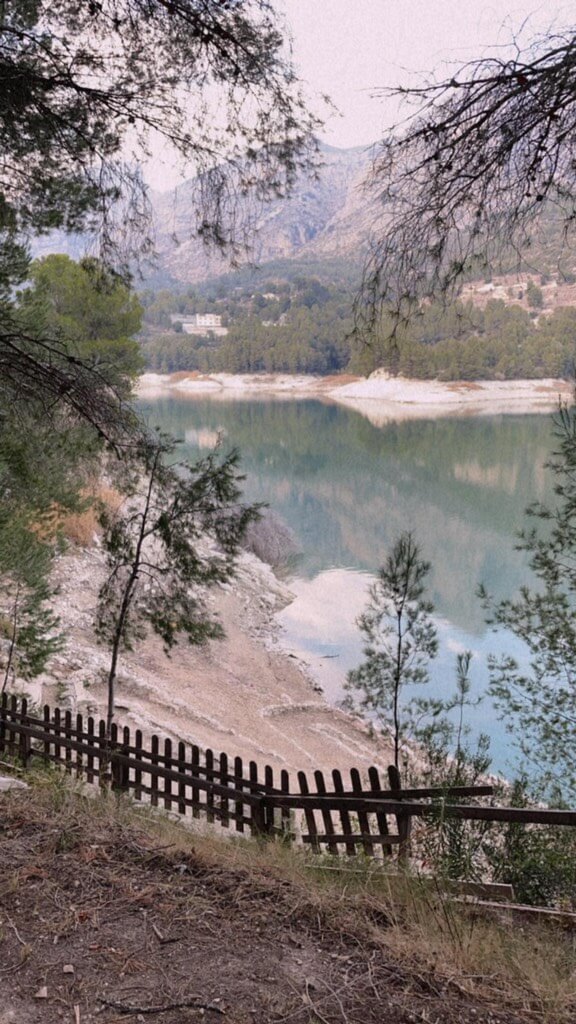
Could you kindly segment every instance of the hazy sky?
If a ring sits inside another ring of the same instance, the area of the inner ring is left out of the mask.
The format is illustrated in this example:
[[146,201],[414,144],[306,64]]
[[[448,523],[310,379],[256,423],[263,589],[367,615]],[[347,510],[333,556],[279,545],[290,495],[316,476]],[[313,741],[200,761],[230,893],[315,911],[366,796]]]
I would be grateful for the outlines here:
[[374,141],[399,117],[396,104],[370,97],[375,88],[411,82],[415,74],[430,71],[447,62],[460,62],[483,54],[493,45],[505,46],[528,18],[523,34],[530,39],[555,23],[558,28],[573,21],[574,3],[533,0],[389,0],[274,0],[274,5],[284,14],[293,34],[295,59],[298,70],[315,93],[328,92],[343,116],[332,118],[325,133],[326,140],[337,146],[365,145]]
[[[413,82],[417,76],[451,63],[459,63],[486,53],[492,47],[506,48],[525,22],[522,34],[526,40],[555,25],[559,28],[573,21],[575,4],[559,0],[411,0],[273,0],[274,5],[284,17],[293,37],[293,55],[297,70],[306,84],[314,107],[314,98],[326,92],[341,113],[330,118],[321,137],[335,146],[369,145],[377,140],[400,116],[397,103],[372,95],[379,88]],[[163,157],[155,146],[155,157],[145,172],[150,185],[162,189],[172,187],[182,177],[171,154]],[[187,167],[182,175],[189,178],[194,171]]]

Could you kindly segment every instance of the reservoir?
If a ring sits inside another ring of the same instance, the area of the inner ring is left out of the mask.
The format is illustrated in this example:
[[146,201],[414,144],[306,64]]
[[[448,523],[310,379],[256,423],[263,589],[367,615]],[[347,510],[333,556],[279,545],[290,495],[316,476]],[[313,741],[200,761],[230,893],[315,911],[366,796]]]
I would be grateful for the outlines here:
[[[456,653],[469,649],[473,655],[471,675],[474,695],[482,695],[488,684],[487,655],[504,651],[521,658],[522,652],[514,637],[489,631],[476,591],[481,582],[497,597],[512,596],[530,577],[525,556],[515,549],[519,529],[530,524],[523,511],[531,502],[552,499],[552,474],[544,467],[554,448],[554,424],[549,414],[458,417],[413,420],[376,426],[359,412],[317,400],[236,400],[164,396],[139,403],[149,422],[183,440],[183,455],[190,460],[207,453],[221,436],[224,449],[240,448],[245,500],[266,502],[295,532],[299,553],[282,573],[296,598],[279,616],[285,649],[309,662],[329,701],[340,702],[347,671],[362,661],[362,641],[355,621],[366,604],[367,587],[400,532],[410,529],[431,566],[428,591],[440,640],[440,653],[430,666],[431,681],[422,693],[447,697],[454,691]],[[468,715],[473,736],[484,730],[491,737],[494,768],[511,774],[516,758],[503,718],[487,699]]]

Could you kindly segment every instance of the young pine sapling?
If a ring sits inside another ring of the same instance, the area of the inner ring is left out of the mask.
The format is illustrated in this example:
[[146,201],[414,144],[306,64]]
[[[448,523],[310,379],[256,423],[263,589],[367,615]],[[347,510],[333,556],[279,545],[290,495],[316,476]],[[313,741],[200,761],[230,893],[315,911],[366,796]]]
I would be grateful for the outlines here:
[[238,453],[234,451],[222,457],[216,452],[194,464],[186,463],[168,464],[176,449],[176,441],[159,434],[142,442],[138,455],[141,471],[129,486],[125,508],[113,513],[103,512],[104,543],[107,554],[108,574],[100,590],[96,622],[97,636],[110,648],[111,658],[108,674],[107,735],[109,739],[113,720],[119,655],[145,636],[148,626],[161,638],[167,654],[183,635],[193,645],[224,636],[222,626],[208,611],[203,596],[203,588],[228,580],[232,574],[240,541],[247,524],[258,515],[257,507],[239,503]]
[[409,705],[402,702],[402,693],[406,686],[428,682],[428,661],[435,657],[438,649],[437,631],[430,617],[434,606],[424,598],[426,577],[431,566],[421,558],[420,549],[409,532],[399,537],[377,574],[376,582],[370,588],[368,606],[357,622],[365,641],[363,651],[365,660],[358,668],[349,672],[345,688],[359,693],[359,707],[375,715],[385,729],[391,731],[394,745],[394,763],[398,769],[401,743],[407,732],[410,718]]

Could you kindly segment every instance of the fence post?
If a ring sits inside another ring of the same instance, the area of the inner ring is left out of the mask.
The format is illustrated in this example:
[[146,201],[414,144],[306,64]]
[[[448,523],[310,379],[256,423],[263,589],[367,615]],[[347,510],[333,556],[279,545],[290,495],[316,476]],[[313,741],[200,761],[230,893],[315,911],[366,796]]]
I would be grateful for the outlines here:
[[[25,768],[27,766],[29,757],[31,753],[31,740],[30,736],[23,732],[20,733],[19,750],[19,758]],[[21,706],[20,724],[23,728],[30,724],[27,714],[27,701],[24,697]]]
[[266,836],[268,831],[266,818],[267,816],[266,805],[266,796],[259,795],[256,802],[251,802],[251,832],[255,837],[260,838]]

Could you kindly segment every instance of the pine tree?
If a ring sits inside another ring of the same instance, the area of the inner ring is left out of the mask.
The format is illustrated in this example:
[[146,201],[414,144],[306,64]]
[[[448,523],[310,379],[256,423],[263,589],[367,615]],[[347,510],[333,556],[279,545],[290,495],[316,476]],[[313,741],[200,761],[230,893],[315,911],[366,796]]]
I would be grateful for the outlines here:
[[554,470],[556,503],[552,505],[538,503],[528,508],[528,514],[541,521],[541,526],[522,532],[518,548],[529,553],[529,563],[537,581],[537,587],[523,587],[516,598],[494,603],[483,587],[480,591],[492,625],[510,630],[523,642],[529,657],[529,667],[522,666],[513,656],[490,657],[491,690],[498,703],[509,717],[510,728],[518,736],[521,752],[540,769],[552,771],[566,789],[576,790],[576,411],[563,407],[556,419],[556,434],[560,443],[550,467]]
[[363,650],[365,661],[348,675],[346,686],[351,695],[358,691],[360,708],[374,714],[385,730],[391,732],[394,745],[394,764],[399,767],[401,743],[409,731],[410,706],[402,697],[406,687],[428,682],[428,661],[435,657],[438,649],[437,631],[430,617],[434,606],[424,598],[426,577],[431,566],[421,558],[420,549],[410,533],[403,533],[395,543],[377,575],[377,579],[370,589],[368,606],[357,622],[365,641]]
[[233,451],[221,459],[216,451],[194,465],[186,462],[168,464],[177,447],[174,439],[157,434],[141,445],[138,462],[142,469],[128,487],[128,497],[124,508],[115,513],[103,512],[104,544],[107,554],[108,574],[100,591],[96,622],[97,636],[109,647],[111,658],[108,674],[107,733],[109,737],[114,714],[118,660],[122,650],[129,650],[146,635],[148,625],[161,639],[167,654],[183,636],[194,645],[224,636],[219,622],[209,614],[204,598],[205,588],[229,579],[233,572],[238,547],[246,526],[257,514],[257,507],[239,503],[238,453]]

